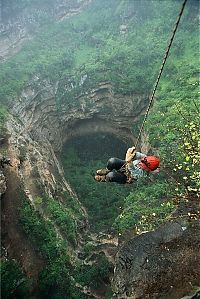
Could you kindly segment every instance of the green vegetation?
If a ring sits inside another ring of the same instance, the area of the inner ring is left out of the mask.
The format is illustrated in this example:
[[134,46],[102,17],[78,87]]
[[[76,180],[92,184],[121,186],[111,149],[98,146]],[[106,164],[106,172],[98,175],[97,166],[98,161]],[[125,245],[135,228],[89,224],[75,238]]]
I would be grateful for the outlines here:
[[[57,95],[58,108],[62,103],[67,107],[78,106],[76,98],[79,94],[95,86],[102,80],[111,82],[115,91],[125,94],[140,93],[149,94],[155,81],[164,53],[170,33],[180,6],[179,1],[146,1],[96,0],[79,14],[60,23],[51,22],[43,25],[32,40],[28,42],[18,54],[2,64],[0,71],[0,102],[5,105],[19,95],[22,89],[31,81],[33,86],[37,86],[37,80],[33,79],[36,74],[40,79],[47,78],[53,82],[59,80]],[[185,11],[172,51],[173,60],[167,64],[165,74],[165,83],[161,84],[171,89],[171,84],[180,83],[182,79],[187,77],[191,79],[198,70],[198,26],[196,26],[195,4],[192,0]],[[20,8],[30,6],[30,1],[21,1],[16,5]],[[126,25],[126,33],[120,33],[120,25]],[[31,2],[31,7],[37,6],[37,0]],[[77,1],[71,1],[70,5],[77,5]],[[84,82],[80,85],[81,79],[87,76]],[[173,75],[176,79],[169,78],[169,74]],[[182,74],[179,81],[178,73]],[[190,22],[192,18],[194,22]]]
[[84,285],[95,287],[97,287],[101,285],[101,280],[103,279],[109,281],[109,277],[110,271],[112,268],[112,266],[104,256],[99,255],[98,259],[94,263],[91,267],[91,265],[82,265],[76,268],[76,279],[81,285],[86,286]]
[[65,255],[65,249],[67,245],[66,242],[63,241],[58,238],[55,232],[52,224],[50,221],[46,221],[40,216],[39,212],[35,211],[28,203],[24,201],[23,209],[21,210],[20,215],[20,222],[25,232],[30,236],[32,241],[36,244],[38,249],[47,260],[50,259],[55,258],[60,255]]
[[32,299],[34,298],[30,296],[29,291],[29,290],[31,283],[25,276],[17,262],[13,260],[2,260],[1,263],[1,286],[3,286],[3,288],[1,288],[1,298],[4,299],[18,298],[25,299]]
[[[104,256],[99,255],[97,260],[92,267],[74,263],[72,264],[70,256],[68,255],[69,245],[59,237],[52,222],[44,219],[40,213],[34,210],[24,198],[23,201],[23,206],[20,212],[20,223],[23,229],[32,242],[39,253],[45,259],[45,266],[40,274],[39,283],[39,288],[42,295],[54,299],[69,298],[74,299],[78,298],[82,299],[86,299],[87,297],[79,291],[75,285],[77,282],[84,286],[90,286],[97,287],[104,283],[108,283],[109,279],[109,275],[112,268]],[[68,214],[63,212],[59,203],[52,199],[43,199],[40,197],[36,197],[34,201],[38,205],[47,205],[47,210],[52,218],[65,235],[67,240],[74,242],[75,238],[74,224]],[[94,247],[89,244],[86,245],[84,250],[86,255],[90,254]],[[8,287],[11,288],[13,283],[10,277]],[[107,292],[109,295],[110,291],[108,286]],[[13,275],[9,271],[7,275]],[[25,196],[21,193],[22,198]],[[25,293],[26,289],[22,288]]]
[[[151,138],[150,140],[152,145],[157,147],[162,158],[163,168],[167,176],[169,176],[173,182],[174,189],[177,191],[177,195],[190,197],[198,196],[200,189],[200,174],[199,169],[200,163],[199,159],[200,141],[200,126],[199,128],[200,120],[196,106],[197,100],[190,98],[191,104],[183,98],[182,102],[178,101],[173,102],[166,97],[165,100],[165,107],[158,104],[154,106],[154,114],[151,114],[149,118],[148,125],[149,130],[154,129],[151,134]],[[158,122],[158,117],[163,120],[160,124],[159,129],[155,127],[153,123],[157,120]],[[190,95],[190,91],[185,90],[186,97]],[[163,137],[161,138],[161,133]]]
[[49,212],[53,219],[56,225],[57,224],[58,225],[62,232],[65,236],[67,240],[68,240],[72,243],[75,243],[76,239],[76,228],[75,221],[73,218],[73,214],[69,214],[71,213],[66,209],[63,209],[63,208],[59,202],[51,198],[48,198],[47,201],[47,211]]
[[87,242],[83,248],[83,253],[85,257],[87,257],[91,255],[92,253],[93,251],[94,253],[95,248],[94,244],[91,242]]
[[[165,75],[161,80],[157,96],[159,96],[159,101],[155,103],[147,122],[146,128],[149,134],[152,146],[158,149],[158,152],[162,158],[162,162],[164,170],[167,176],[171,178],[177,191],[177,195],[190,197],[197,196],[200,189],[200,174],[199,170],[200,164],[199,154],[200,148],[200,118],[199,114],[200,110],[199,101],[199,86],[197,52],[196,33],[194,30],[192,37],[188,37],[187,44],[188,48],[185,48],[184,55],[180,57],[173,54],[169,59],[165,73]],[[182,37],[179,31],[178,38]],[[159,126],[155,125],[159,122]]]
[[6,133],[5,124],[5,123],[7,116],[7,109],[4,107],[0,107],[0,138],[4,137]]
[[114,225],[120,233],[122,233],[131,228],[134,228],[137,233],[140,233],[142,231],[149,231],[154,229],[164,221],[166,221],[166,218],[175,207],[170,199],[171,199],[172,192],[168,182],[164,182],[162,180],[152,183],[145,182],[142,179],[138,184],[137,189],[128,196],[125,200],[124,210],[122,212],[115,221]]
[[[152,230],[167,219],[174,208],[173,199],[186,199],[197,198],[200,187],[199,156],[200,137],[199,132],[199,100],[198,57],[199,47],[198,42],[197,1],[188,1],[187,5],[161,79],[154,104],[147,121],[145,128],[154,151],[161,156],[161,173],[152,181],[144,181],[128,186],[112,184],[96,183],[93,179],[94,171],[99,168],[104,168],[108,158],[113,155],[123,158],[126,150],[125,145],[117,152],[120,143],[115,141],[113,136],[92,137],[96,146],[90,145],[89,139],[80,140],[80,146],[69,143],[63,151],[62,161],[67,179],[72,185],[88,212],[92,231],[113,230],[123,233],[132,229],[137,231]],[[58,81],[58,88],[56,96],[59,111],[63,108],[79,107],[78,95],[88,91],[102,81],[108,81],[112,84],[114,92],[126,95],[139,94],[151,94],[167,44],[170,32],[180,8],[180,1],[171,1],[95,0],[81,13],[58,23],[53,22],[47,15],[39,14],[41,30],[37,30],[33,39],[27,42],[19,53],[0,65],[0,102],[5,108],[0,108],[0,129],[2,133],[7,114],[7,109],[21,93],[28,83],[36,90],[38,82],[45,78],[53,84]],[[20,216],[20,222],[25,232],[44,259],[46,264],[40,278],[40,290],[43,297],[52,299],[75,298],[86,299],[75,286],[76,280],[83,286],[97,287],[103,282],[108,281],[110,266],[102,257],[93,266],[83,265],[73,265],[68,254],[68,249],[76,244],[76,220],[81,219],[81,207],[65,194],[62,204],[59,197],[49,199],[42,194],[34,199],[39,212],[41,207],[48,215],[48,220],[32,208],[24,198]],[[23,274],[16,265],[6,261],[3,265],[3,281],[5,285],[5,298],[9,298],[16,286],[17,280],[23,278]],[[16,9],[22,9],[30,4],[32,9],[39,1],[20,0]],[[84,254],[89,254],[93,249],[92,244],[87,243],[84,248]],[[20,148],[20,157],[23,162],[26,158],[25,148]],[[59,237],[55,229],[55,224],[66,240]],[[53,1],[42,1],[44,7]],[[125,25],[125,32],[122,32],[121,25]],[[37,168],[33,173],[37,178]],[[23,285],[26,294],[26,281]],[[13,8],[16,3],[12,0]],[[106,141],[103,146],[103,137]]]
[[[23,229],[34,245],[45,260],[45,266],[42,272],[40,273],[39,286],[42,296],[46,296],[49,298],[56,298],[58,299],[69,298],[73,299],[77,298],[86,299],[75,287],[75,282],[71,274],[72,267],[68,251],[69,245],[57,235],[54,225],[49,220],[45,220],[40,213],[34,210],[25,199],[23,193],[21,193],[23,201],[23,206],[20,212],[20,223]],[[55,213],[61,213],[62,217],[58,217],[57,221],[60,226],[64,228],[63,223],[63,216],[66,226],[66,230],[69,229],[69,218],[66,218],[60,211],[56,203],[52,200],[49,206],[51,211],[52,206],[54,203]],[[41,204],[43,202],[37,198],[36,201]],[[70,230],[69,235],[71,240]]]
[[74,216],[75,217],[80,220],[83,220],[84,218],[83,212],[82,211],[82,207],[80,203],[70,195],[69,194],[69,193],[65,191],[66,192],[62,192],[62,196],[63,200],[62,205],[67,209],[69,214]]
[[[60,23],[54,23],[43,26],[41,31],[38,32],[34,39],[24,46],[20,53],[3,64],[3,68],[0,71],[0,76],[2,83],[0,89],[0,98],[3,103],[12,99],[19,94],[28,81],[36,74],[41,78],[48,78],[55,82],[58,78],[60,81],[58,96],[58,102],[64,102],[71,98],[70,91],[75,95],[80,92],[80,81],[81,77],[87,74],[87,79],[81,87],[81,91],[87,90],[102,80],[107,80],[111,82],[116,90],[125,93],[145,93],[149,92],[155,80],[156,74],[166,46],[166,42],[174,20],[177,14],[180,4],[176,2],[167,1],[163,2],[155,1],[123,1],[119,0],[101,1],[95,0],[92,4],[79,15]],[[187,44],[183,44],[183,33],[186,39],[191,41],[191,26],[184,26],[179,29],[181,33],[180,37],[173,51],[180,55],[181,51],[179,44],[184,51]],[[120,27],[124,23],[127,27],[127,34],[120,33]],[[187,22],[192,13],[189,9],[185,18]],[[193,35],[198,34],[197,28]],[[145,13],[148,6],[149,13]],[[143,20],[143,14],[147,15]],[[67,92],[63,93],[67,86]],[[196,29],[192,27],[193,32]],[[160,13],[165,10],[164,14]],[[72,83],[73,88],[70,87]]]

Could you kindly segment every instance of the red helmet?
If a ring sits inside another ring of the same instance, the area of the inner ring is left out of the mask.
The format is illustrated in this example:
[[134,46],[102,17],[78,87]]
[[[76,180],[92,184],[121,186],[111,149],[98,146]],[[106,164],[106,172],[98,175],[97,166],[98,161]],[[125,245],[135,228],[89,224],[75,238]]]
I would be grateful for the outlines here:
[[158,157],[154,156],[148,156],[144,158],[143,158],[139,164],[142,169],[149,172],[154,170],[158,168],[160,164],[160,159]]

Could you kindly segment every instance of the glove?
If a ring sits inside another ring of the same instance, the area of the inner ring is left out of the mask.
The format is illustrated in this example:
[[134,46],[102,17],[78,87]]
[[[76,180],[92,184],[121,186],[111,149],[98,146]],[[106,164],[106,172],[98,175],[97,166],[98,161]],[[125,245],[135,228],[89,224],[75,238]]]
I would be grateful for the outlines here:
[[127,151],[125,159],[127,163],[132,162],[130,161],[134,160],[136,153],[136,149],[133,145],[133,147],[129,148]]

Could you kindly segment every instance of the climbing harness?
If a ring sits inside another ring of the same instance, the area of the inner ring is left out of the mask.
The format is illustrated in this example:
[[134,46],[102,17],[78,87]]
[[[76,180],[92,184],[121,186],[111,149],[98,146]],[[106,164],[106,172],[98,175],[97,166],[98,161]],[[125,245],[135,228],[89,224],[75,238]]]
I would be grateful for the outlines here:
[[136,141],[135,147],[137,147],[141,134],[143,130],[144,126],[145,123],[150,109],[153,101],[154,99],[155,93],[157,89],[162,73],[164,68],[164,66],[168,57],[171,46],[174,39],[175,35],[176,32],[182,15],[186,4],[187,0],[184,0],[182,4],[182,6],[176,22],[173,30],[171,38],[166,51],[165,54],[160,70],[154,87],[152,94],[150,98],[149,104],[146,111],[142,125],[141,125],[137,140]]

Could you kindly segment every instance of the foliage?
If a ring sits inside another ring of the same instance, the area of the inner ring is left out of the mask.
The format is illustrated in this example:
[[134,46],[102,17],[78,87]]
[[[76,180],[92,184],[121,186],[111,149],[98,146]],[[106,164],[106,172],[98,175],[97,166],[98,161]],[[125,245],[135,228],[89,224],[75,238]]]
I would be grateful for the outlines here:
[[5,135],[6,131],[5,127],[5,123],[7,116],[7,110],[6,108],[2,106],[1,108],[0,106],[0,137],[3,137]]
[[[20,212],[20,223],[24,231],[34,244],[41,255],[45,258],[46,264],[40,275],[40,279],[39,290],[44,297],[48,297],[50,299],[60,299],[69,298],[74,299],[78,298],[83,299],[87,299],[85,295],[80,292],[77,288],[74,280],[72,276],[72,266],[67,251],[67,243],[59,238],[52,223],[44,218],[38,212],[33,209],[25,199],[22,191],[21,194],[23,201],[23,206]],[[73,230],[69,236],[69,231],[66,232],[66,236],[70,241],[74,241],[74,223],[70,219],[69,214],[65,216],[63,211],[57,202],[52,199],[43,199],[40,197],[36,197],[35,200],[39,205],[48,202],[48,210],[53,214],[54,219],[63,230],[69,229]]]
[[[183,143],[184,144],[179,145],[179,161],[178,159],[179,164],[175,164],[177,168],[172,169],[179,172],[178,177],[181,178],[181,182],[184,186],[187,192],[188,193],[192,193],[197,195],[200,194],[200,137],[200,117],[197,115],[195,119],[186,124],[184,129],[180,129],[180,133]],[[182,159],[180,159],[180,153]]]
[[[200,159],[199,155],[200,147],[200,126],[199,128],[200,120],[199,114],[200,108],[198,102],[198,80],[196,70],[191,68],[185,73],[185,68],[181,68],[178,60],[175,65],[177,72],[169,78],[164,77],[161,81],[161,87],[158,93],[160,99],[154,106],[149,116],[147,123],[148,132],[150,133],[150,141],[153,147],[158,148],[158,152],[162,158],[162,162],[165,173],[170,179],[174,181],[174,185],[178,195],[194,196],[198,196],[200,188],[200,174],[199,170],[200,164]],[[194,66],[196,62],[196,59],[194,59]],[[159,121],[159,126],[156,125]],[[177,78],[179,79],[177,83]]]
[[26,156],[27,150],[25,146],[20,146],[19,149],[19,157],[20,163],[22,163],[26,160]]
[[25,276],[17,262],[13,260],[2,260],[1,263],[1,291],[2,299],[9,299],[13,298],[14,294],[17,298],[28,299],[34,299],[30,296],[29,292],[30,282]]
[[87,299],[87,298],[84,294],[80,292],[78,288],[76,287],[75,282],[72,278],[68,269],[64,263],[63,265],[63,261],[55,260],[45,268],[45,270],[41,273],[40,278],[40,289],[41,293],[45,298],[54,299],[76,299],[78,298],[83,299]]
[[67,191],[63,191],[65,192],[62,192],[62,196],[63,200],[62,205],[68,210],[70,215],[75,215],[73,216],[80,220],[84,220],[84,217],[82,209],[81,203],[72,196]]
[[170,188],[169,184],[161,180],[159,183],[159,181],[147,184],[147,182],[144,187],[144,182],[139,182],[137,189],[130,193],[128,197],[126,197],[125,202],[124,208],[122,212],[116,219],[114,225],[121,234],[127,230],[133,229],[138,233],[142,231],[147,231],[155,229],[158,225],[162,223],[174,208],[174,206],[170,198]]
[[[53,226],[48,220],[46,220],[25,201],[23,201],[23,207],[20,212],[20,223],[22,227],[27,235],[31,240],[38,250],[41,255],[45,258],[46,262],[46,266],[41,274],[42,279],[40,284],[41,292],[47,295],[51,289],[55,287],[58,294],[60,294],[58,298],[67,298],[62,296],[64,290],[68,292],[68,288],[70,283],[70,277],[69,273],[70,269],[70,260],[67,254],[67,244],[57,236]],[[65,273],[65,280],[58,281]],[[67,284],[63,286],[62,282]]]
[[[17,96],[30,79],[36,74],[41,78],[49,78],[54,82],[59,79],[58,103],[73,102],[71,97],[67,92],[73,92],[76,96],[80,91],[80,81],[83,76],[87,74],[87,78],[81,86],[81,92],[85,91],[92,87],[96,86],[99,81],[106,80],[110,81],[116,91],[126,94],[133,93],[149,92],[155,80],[156,73],[166,45],[167,35],[172,26],[172,20],[174,20],[180,6],[178,2],[142,1],[143,2],[114,0],[100,2],[96,0],[79,15],[73,17],[73,19],[67,19],[61,23],[55,23],[44,25],[32,41],[29,41],[17,55],[4,63],[0,71],[0,78],[3,83],[0,88],[0,95],[1,101],[6,102]],[[190,32],[195,29],[185,26],[179,29],[182,35],[180,35],[181,45],[184,51],[182,39],[183,33],[186,38],[190,38]],[[120,26],[123,24],[127,26],[127,33],[123,34],[120,33]],[[180,55],[180,46],[174,50]],[[69,86],[66,90],[66,82]],[[165,11],[164,15],[160,12]],[[148,15],[146,12],[148,7]]]
[[24,230],[31,239],[37,246],[38,249],[47,260],[52,260],[50,259],[55,258],[59,255],[65,255],[65,250],[66,244],[62,242],[64,241],[59,240],[55,232],[52,224],[41,217],[39,213],[32,208],[28,203],[24,202],[24,204],[23,208],[20,212],[20,222]]
[[66,209],[63,209],[59,202],[51,198],[48,198],[47,201],[47,211],[49,212],[53,219],[55,223],[59,226],[61,230],[65,235],[67,240],[73,243],[72,244],[76,243],[75,242],[76,236],[76,226],[75,221],[73,218],[73,214],[70,214],[70,211]]
[[83,248],[83,253],[84,251],[85,256],[90,256],[90,254],[94,251],[95,247],[93,244],[94,243],[88,242],[87,242]]
[[58,257],[52,261],[47,266],[42,272],[40,275],[40,279],[41,283],[40,286],[41,292],[45,295],[50,297],[47,298],[68,298],[69,295],[70,297],[70,290],[71,282],[69,269],[68,265],[64,262],[64,260]]
[[112,266],[104,255],[99,255],[98,259],[91,265],[79,265],[75,271],[75,277],[78,283],[79,282],[81,285],[86,286],[97,287],[101,285],[102,281],[107,282],[109,281],[109,277],[110,273],[112,270]]
[[37,195],[34,199],[34,203],[37,207],[37,205],[40,206],[43,202],[43,201],[42,197],[38,196]]

